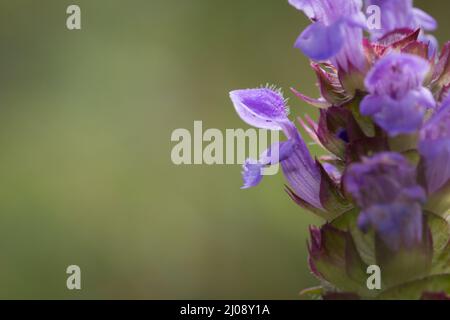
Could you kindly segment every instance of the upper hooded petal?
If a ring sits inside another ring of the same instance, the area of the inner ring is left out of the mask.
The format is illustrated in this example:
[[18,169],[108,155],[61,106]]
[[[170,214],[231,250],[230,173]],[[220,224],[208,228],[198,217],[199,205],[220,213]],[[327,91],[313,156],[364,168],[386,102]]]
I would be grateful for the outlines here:
[[307,56],[311,59],[320,61],[322,60],[326,60],[336,55],[341,49],[343,45],[343,36],[340,22],[331,26],[327,26],[320,22],[316,22],[307,27],[298,38],[295,43],[295,47],[301,50]]
[[253,89],[237,90],[230,92],[230,97],[238,114],[244,122],[255,127],[264,129],[279,130],[281,129],[279,123],[287,120],[288,111],[285,100],[280,92],[267,88],[259,88],[257,89]]

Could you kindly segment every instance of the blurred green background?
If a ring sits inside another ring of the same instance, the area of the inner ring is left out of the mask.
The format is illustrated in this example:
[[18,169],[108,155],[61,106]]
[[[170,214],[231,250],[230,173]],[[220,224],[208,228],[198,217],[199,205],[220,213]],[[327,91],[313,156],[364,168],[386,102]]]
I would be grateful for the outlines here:
[[[292,48],[297,35],[307,24],[305,17],[281,0],[238,0],[230,1],[208,0],[170,1],[160,0],[40,0],[1,0],[0,8],[0,298],[177,299],[282,299],[297,299],[300,289],[317,284],[307,269],[307,226],[321,222],[294,205],[283,192],[283,176],[267,177],[260,187],[250,190],[241,190],[240,166],[174,166],[171,161],[171,132],[177,128],[193,129],[193,120],[202,120],[204,128],[248,128],[236,115],[228,98],[229,90],[273,83],[287,90],[292,86],[309,95],[316,96],[315,80],[306,58]],[[438,38],[442,41],[450,38],[449,2],[440,0],[415,2],[439,20]],[[82,272],[82,291],[69,291],[66,287],[66,267],[72,264],[80,265]],[[82,31],[66,30],[66,7],[77,3],[82,9]],[[314,114],[314,110],[292,97],[290,103],[293,115]]]

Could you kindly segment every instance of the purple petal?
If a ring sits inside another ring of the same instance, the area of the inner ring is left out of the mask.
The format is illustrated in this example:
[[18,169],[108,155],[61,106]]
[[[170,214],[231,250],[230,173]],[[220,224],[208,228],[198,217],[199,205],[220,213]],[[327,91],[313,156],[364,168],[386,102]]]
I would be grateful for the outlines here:
[[403,156],[397,153],[385,152],[366,159],[361,163],[352,164],[347,170],[344,177],[344,186],[348,193],[352,195],[362,210],[358,220],[359,227],[366,233],[371,227],[390,249],[396,251],[402,247],[411,247],[421,241],[422,235],[422,214],[421,207],[426,199],[425,190],[417,183],[416,174],[416,168],[409,163]]
[[450,180],[450,98],[447,98],[439,109],[425,125],[421,132],[421,140],[419,146],[419,150],[424,159],[425,167],[425,173],[428,190],[431,194],[444,186]]
[[401,248],[410,248],[416,244],[421,242],[422,238],[422,212],[420,204],[416,203],[405,203],[399,202],[386,205],[375,205],[362,212],[358,220],[358,224],[362,230],[367,230],[369,225],[373,228],[386,245],[393,251],[397,251]]
[[430,31],[437,29],[437,21],[430,15],[422,10],[418,8],[413,8],[413,11],[414,19],[418,27],[420,27],[425,30]]
[[314,23],[305,30],[296,41],[295,47],[300,49],[306,55],[313,60],[319,61],[330,60],[338,68],[348,72],[354,67],[357,71],[361,71],[365,66],[366,61],[363,49],[363,29],[366,29],[365,17],[362,12],[362,0],[289,0],[290,4],[296,8],[304,12]]
[[411,91],[411,93],[413,96],[413,100],[418,104],[429,109],[437,107],[436,106],[436,102],[432,93],[428,88],[422,87],[417,90]]
[[391,53],[378,61],[366,77],[365,83],[366,87],[370,94],[364,98],[361,104],[361,114],[368,116],[372,116],[375,122],[391,136],[413,133],[421,128],[424,118],[426,109],[435,107],[435,102],[432,93],[426,88],[422,84],[430,68],[429,63],[425,60],[415,55],[403,53]]
[[242,173],[243,183],[242,189],[246,189],[254,187],[258,185],[262,181],[264,168],[273,165],[277,164],[282,161],[283,161],[291,155],[293,151],[293,146],[296,142],[293,140],[289,140],[284,142],[274,144],[261,155],[259,160],[247,159],[244,164]]
[[389,95],[393,97],[401,96],[410,90],[420,88],[423,82],[430,69],[430,64],[425,60],[417,56],[410,54],[391,53],[378,61],[369,73],[366,78],[365,84],[370,93],[374,93],[382,95]]
[[421,202],[425,201],[425,193],[418,184],[416,178],[416,170],[401,154],[390,152],[379,153],[370,158],[365,158],[362,163],[353,163],[347,170],[344,177],[344,185],[347,192],[351,194],[361,208],[366,208],[384,203],[388,204],[400,201]]
[[384,96],[372,95],[367,95],[361,102],[360,107],[360,111],[362,115],[369,116],[373,115],[381,111],[382,110],[382,106],[385,104],[384,100],[385,100]]
[[281,93],[267,88],[260,88],[258,89],[254,89],[238,90],[230,92],[230,97],[238,114],[244,122],[255,127],[264,129],[279,130],[281,129],[279,122],[286,121],[288,112],[285,101]]
[[250,160],[246,160],[243,166],[242,176],[243,180],[243,184],[242,189],[246,189],[254,187],[258,185],[261,181],[263,177],[262,172],[264,165],[263,165],[259,163],[254,163],[254,162]]
[[326,60],[336,55],[341,49],[343,45],[343,36],[340,22],[334,25],[328,26],[325,25],[320,22],[316,22],[305,29],[295,42],[295,47],[301,50],[307,56],[311,59],[319,61]]
[[[400,134],[406,134],[413,133],[419,130],[422,125],[426,110],[425,108],[417,104],[417,92],[412,92],[406,96],[401,100],[395,100],[388,96],[378,96],[374,95],[364,99],[361,105],[361,112],[363,115],[372,116],[375,122],[391,136],[396,136]],[[380,110],[375,110],[378,104]]]
[[432,193],[436,192],[448,182],[450,178],[450,139],[441,139],[433,141],[429,141],[425,140],[420,143],[420,153],[425,157],[425,171],[428,191]]
[[378,39],[390,32],[397,29],[416,29],[421,28],[425,30],[434,30],[437,26],[435,19],[423,11],[413,7],[413,0],[366,0],[366,7],[373,5],[377,5],[381,10],[381,29],[376,29],[370,30],[373,38]]
[[310,154],[304,142],[300,138],[293,148],[293,152],[288,158],[281,162],[282,169],[285,176],[291,187],[298,196],[305,201],[316,208],[323,209],[320,199],[320,184],[321,180],[320,171]]
[[400,29],[405,28],[414,29],[414,18],[412,10],[412,0],[366,0],[366,6],[375,5],[379,7],[381,12],[381,29],[374,29],[370,30],[374,38],[377,39],[390,32],[396,29]]

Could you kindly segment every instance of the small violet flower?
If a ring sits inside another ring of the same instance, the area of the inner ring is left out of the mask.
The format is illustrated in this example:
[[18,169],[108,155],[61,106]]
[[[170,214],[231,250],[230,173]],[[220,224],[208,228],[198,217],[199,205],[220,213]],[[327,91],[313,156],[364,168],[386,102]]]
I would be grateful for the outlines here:
[[369,227],[373,227],[388,247],[397,250],[402,247],[409,247],[421,241],[422,233],[422,216],[421,205],[426,199],[425,192],[417,182],[415,169],[401,154],[385,152],[366,159],[361,163],[352,164],[346,172],[344,183],[346,189],[353,197],[362,210],[358,222],[361,229],[367,231]]
[[367,6],[375,5],[380,8],[381,16],[381,29],[374,28],[370,31],[373,36],[378,39],[387,33],[395,30],[404,28],[413,29],[421,28],[426,31],[434,31],[437,27],[437,23],[435,19],[422,10],[413,7],[413,0],[365,0]]
[[243,188],[249,188],[258,185],[262,179],[262,169],[267,166],[276,164],[280,162],[284,173],[291,186],[298,196],[311,205],[318,208],[322,208],[319,198],[320,178],[320,174],[319,169],[310,154],[305,143],[301,137],[295,126],[288,118],[287,106],[285,100],[280,92],[269,88],[238,90],[230,92],[231,99],[239,116],[248,124],[262,129],[283,130],[289,141],[274,145],[268,150],[261,155],[259,160],[249,159],[245,162],[242,173],[244,182]]
[[330,60],[334,66],[347,72],[354,68],[361,71],[365,69],[366,60],[363,48],[363,29],[366,28],[365,17],[361,10],[363,5],[361,0],[289,0],[289,3],[297,9],[303,11],[306,15],[313,23],[301,33],[294,46],[299,49],[312,60],[319,61]]
[[360,108],[362,114],[366,116],[372,116],[375,122],[391,136],[413,133],[421,128],[426,110],[435,106],[435,102],[432,94],[429,89],[425,88],[422,84],[430,68],[429,63],[425,60],[414,55],[406,54],[390,53],[377,62],[367,76],[365,81],[365,85],[370,94],[363,99]]
[[420,28],[422,31],[420,34],[419,39],[421,42],[429,44],[430,48],[429,52],[431,58],[437,50],[438,44],[436,39],[434,36],[424,33],[424,31],[434,31],[437,27],[437,23],[435,19],[421,9],[413,7],[413,0],[365,0],[366,7],[374,5],[378,6],[380,8],[381,18],[381,28],[373,28],[369,30],[373,40],[377,40],[381,38],[385,35],[393,31],[401,29],[408,29],[415,30]]

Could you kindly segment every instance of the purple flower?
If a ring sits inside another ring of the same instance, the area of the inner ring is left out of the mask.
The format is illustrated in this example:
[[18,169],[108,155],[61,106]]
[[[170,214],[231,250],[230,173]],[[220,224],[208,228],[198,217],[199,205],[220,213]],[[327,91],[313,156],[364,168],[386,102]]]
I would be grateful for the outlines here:
[[365,158],[362,163],[352,164],[347,170],[344,177],[345,190],[352,195],[358,205],[362,209],[358,222],[361,229],[366,231],[371,227],[376,231],[388,247],[394,250],[404,247],[409,247],[421,241],[422,233],[422,218],[421,203],[425,201],[425,192],[422,187],[418,185],[416,178],[416,170],[404,157],[396,153],[387,152],[378,154],[370,158]]
[[445,100],[440,108],[424,126],[424,127],[421,131],[421,140],[419,146],[419,150],[424,159],[425,171],[425,176],[429,193],[434,193],[446,184],[450,178],[450,97]]
[[429,53],[430,57],[438,50],[438,44],[436,39],[434,36],[425,34],[423,31],[434,31],[437,27],[437,23],[435,19],[421,9],[415,8],[414,9],[412,0],[366,0],[366,7],[373,5],[379,6],[381,13],[381,28],[376,28],[369,30],[372,36],[373,40],[377,40],[392,31],[400,29],[410,29],[415,30],[421,28],[422,32],[420,33],[419,40],[424,43],[428,43],[430,48]]
[[422,125],[426,109],[434,107],[435,103],[433,96],[429,89],[425,88],[422,84],[430,68],[429,63],[425,60],[414,55],[405,54],[392,53],[380,59],[366,77],[365,85],[370,94],[364,98],[360,107],[361,113],[366,116],[372,116],[375,122],[391,136],[412,133],[418,130]]
[[313,60],[319,61],[330,60],[336,67],[345,71],[349,71],[352,67],[362,71],[365,67],[366,61],[363,48],[363,30],[365,27],[365,18],[361,10],[362,6],[361,0],[289,0],[290,4],[299,10],[303,11],[314,23],[304,30],[295,43],[295,47],[300,49],[307,56]]
[[230,94],[231,99],[239,116],[247,123],[259,128],[277,130],[282,130],[289,140],[273,146],[262,154],[259,160],[249,159],[245,162],[242,173],[244,182],[243,188],[248,188],[256,186],[262,181],[262,169],[268,166],[281,162],[284,173],[292,188],[296,194],[310,205],[321,209],[320,196],[320,171],[310,154],[305,143],[301,137],[296,127],[287,117],[287,108],[285,100],[280,92],[266,88],[252,89],[232,91]]
[[373,29],[369,31],[376,40],[388,33],[397,29],[416,29],[421,28],[426,31],[434,31],[437,27],[437,23],[435,19],[420,9],[413,7],[413,0],[365,0],[366,7],[373,5],[375,5],[379,7],[381,11],[381,29]]
[[377,204],[361,212],[358,221],[358,225],[365,232],[371,225],[387,247],[394,251],[397,251],[403,248],[411,248],[416,245],[421,243],[423,234],[422,223],[423,225],[421,204],[417,202],[412,203],[399,201],[388,204]]

